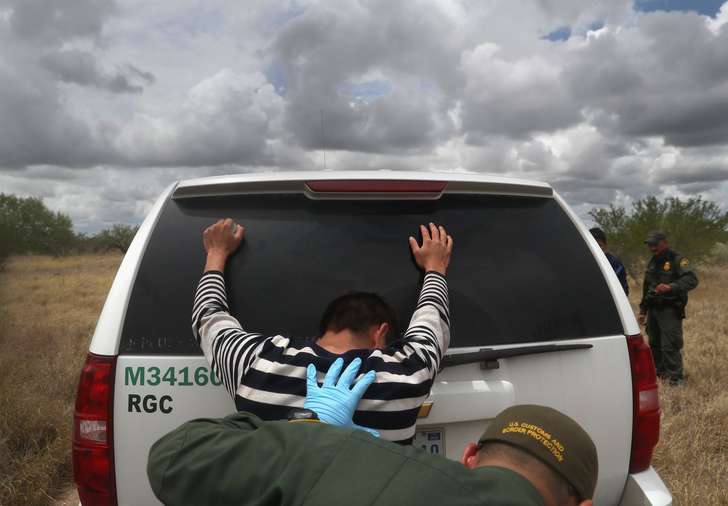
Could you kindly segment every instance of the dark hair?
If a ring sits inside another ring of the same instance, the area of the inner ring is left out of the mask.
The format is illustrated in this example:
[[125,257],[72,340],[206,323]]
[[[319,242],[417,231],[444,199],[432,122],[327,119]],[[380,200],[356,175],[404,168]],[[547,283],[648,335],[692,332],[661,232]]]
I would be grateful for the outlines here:
[[591,233],[595,240],[603,242],[605,244],[607,244],[607,239],[606,235],[602,229],[598,227],[594,227],[589,230],[590,234]]
[[396,314],[392,308],[383,298],[376,294],[363,292],[353,292],[338,297],[330,302],[323,314],[319,327],[320,336],[329,330],[336,332],[346,329],[356,333],[367,331],[370,327],[384,323],[389,323],[389,331],[385,339],[388,344],[399,338]]
[[515,446],[506,443],[491,441],[478,442],[478,459],[480,463],[485,459],[490,459],[498,461],[505,461],[518,467],[525,468],[538,475],[545,481],[547,487],[557,500],[559,504],[579,504],[582,500],[575,488],[563,477],[537,458]]

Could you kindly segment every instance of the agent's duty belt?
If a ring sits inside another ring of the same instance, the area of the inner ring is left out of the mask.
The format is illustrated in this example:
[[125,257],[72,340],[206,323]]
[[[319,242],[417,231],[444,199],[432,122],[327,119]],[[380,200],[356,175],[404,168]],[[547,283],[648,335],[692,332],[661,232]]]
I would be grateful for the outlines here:
[[645,298],[645,302],[648,307],[659,308],[663,307],[670,306],[682,307],[684,304],[683,300],[678,297],[672,296],[668,296],[657,294],[653,288],[647,291],[647,295]]

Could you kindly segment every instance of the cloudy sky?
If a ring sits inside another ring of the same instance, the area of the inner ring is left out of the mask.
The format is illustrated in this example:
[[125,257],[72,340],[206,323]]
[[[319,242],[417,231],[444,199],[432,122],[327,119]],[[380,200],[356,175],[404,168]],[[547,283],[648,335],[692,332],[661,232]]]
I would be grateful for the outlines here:
[[205,1],[144,2],[139,0],[0,0],[0,192],[41,196],[50,208],[70,214],[79,231],[93,232],[115,223],[139,223],[162,189],[175,179],[254,170],[320,169],[324,149],[329,170],[377,168],[480,171],[549,181],[583,216],[590,207],[629,202],[647,194],[694,196],[728,203],[728,1],[688,0],[455,0]]

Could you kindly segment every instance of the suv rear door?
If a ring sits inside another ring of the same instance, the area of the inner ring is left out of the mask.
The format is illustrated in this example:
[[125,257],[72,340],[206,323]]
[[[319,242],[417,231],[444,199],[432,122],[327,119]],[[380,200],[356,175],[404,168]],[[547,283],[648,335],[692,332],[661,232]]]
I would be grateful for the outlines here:
[[189,323],[193,296],[204,261],[200,232],[217,218],[229,216],[247,227],[246,242],[230,263],[227,274],[230,309],[248,329],[265,333],[315,337],[320,315],[328,301],[347,290],[377,291],[396,309],[402,327],[406,327],[418,295],[420,275],[409,253],[407,239],[422,222],[444,223],[456,241],[449,274],[452,326],[451,356],[490,348],[497,350],[553,344],[582,346],[550,353],[530,354],[444,367],[433,388],[431,411],[422,420],[418,444],[456,459],[466,442],[477,439],[490,419],[507,406],[526,402],[558,408],[579,421],[596,441],[600,460],[599,504],[616,504],[625,482],[629,458],[632,413],[630,368],[623,328],[613,295],[591,250],[559,200],[539,186],[529,195],[484,194],[462,183],[450,185],[443,195],[430,184],[408,194],[406,185],[395,195],[379,186],[349,188],[346,194],[338,193],[336,184],[296,192],[286,189],[288,183],[272,183],[261,192],[243,193],[232,185],[220,184],[198,193],[183,185],[163,206],[135,276],[119,342],[114,405],[114,444],[118,504],[144,504],[154,501],[145,474],[148,447],[163,434],[190,418],[220,416],[233,412],[234,404],[209,369],[192,337]]

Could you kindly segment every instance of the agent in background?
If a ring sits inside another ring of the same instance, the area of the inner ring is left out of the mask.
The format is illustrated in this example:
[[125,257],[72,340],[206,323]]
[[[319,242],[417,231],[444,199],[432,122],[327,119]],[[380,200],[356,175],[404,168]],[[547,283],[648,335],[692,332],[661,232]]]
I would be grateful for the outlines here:
[[602,229],[597,227],[594,227],[589,230],[592,235],[599,245],[604,253],[618,278],[626,295],[629,295],[629,289],[627,281],[627,275],[626,270],[620,258],[613,254],[608,249],[606,235]]
[[688,292],[698,286],[698,279],[692,268],[688,259],[670,248],[665,234],[659,231],[652,231],[644,241],[653,256],[647,266],[643,286],[643,293],[638,320],[641,325],[646,324],[646,330],[649,337],[649,343],[658,376],[669,381],[669,386],[681,386],[684,380],[682,351],[683,345],[683,336],[682,321],[685,317],[685,311],[688,301]]

